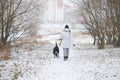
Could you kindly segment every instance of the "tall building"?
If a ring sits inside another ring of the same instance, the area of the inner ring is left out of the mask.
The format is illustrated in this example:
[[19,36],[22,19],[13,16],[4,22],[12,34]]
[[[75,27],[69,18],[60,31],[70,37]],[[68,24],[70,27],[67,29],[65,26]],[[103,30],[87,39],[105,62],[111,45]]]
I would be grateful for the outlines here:
[[63,10],[64,12],[63,7],[63,0],[45,0],[45,5],[44,10],[43,21],[46,22],[63,22],[64,17],[63,19],[63,12],[64,14]]

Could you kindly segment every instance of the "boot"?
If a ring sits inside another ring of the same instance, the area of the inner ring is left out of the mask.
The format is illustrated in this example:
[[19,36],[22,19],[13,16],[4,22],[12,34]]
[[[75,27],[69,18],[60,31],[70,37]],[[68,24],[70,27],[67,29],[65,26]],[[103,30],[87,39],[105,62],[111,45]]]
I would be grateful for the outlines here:
[[64,60],[65,62],[68,58],[68,56],[64,56]]

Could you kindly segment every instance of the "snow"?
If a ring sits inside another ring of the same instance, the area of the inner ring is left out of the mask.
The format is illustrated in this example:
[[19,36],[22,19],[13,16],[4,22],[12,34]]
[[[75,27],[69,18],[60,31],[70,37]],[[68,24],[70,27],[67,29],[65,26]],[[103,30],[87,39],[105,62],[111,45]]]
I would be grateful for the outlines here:
[[[24,77],[17,79],[20,80],[119,80],[120,76],[120,72],[119,74],[120,68],[119,69],[120,65],[119,54],[119,48],[112,49],[98,50],[94,47],[90,48],[88,44],[86,45],[82,45],[81,43],[81,46],[77,46],[69,53],[71,53],[68,61],[64,61],[63,58],[62,52],[61,51],[60,58],[55,58],[57,59],[51,58],[49,62],[48,60],[41,68],[40,64],[35,64],[34,68],[33,69],[34,72],[32,74],[28,74]],[[116,54],[111,54],[111,53],[115,53]],[[80,48],[81,47],[83,48]],[[37,66],[38,65],[38,68]],[[35,72],[35,75],[34,73]]]
[[[42,27],[39,32],[39,35],[42,35],[42,39],[39,40],[43,41],[47,41],[49,43],[41,45],[39,44],[27,44],[16,47],[17,48],[13,47],[11,53],[11,59],[6,61],[1,61],[0,64],[0,80],[119,80],[120,78],[120,48],[114,48],[111,46],[110,45],[105,47],[106,48],[102,50],[98,50],[92,43],[92,39],[90,35],[86,33],[79,31],[79,28],[77,27],[72,28],[72,33],[75,39],[76,45],[76,46],[71,48],[69,56],[69,59],[66,61],[63,60],[63,54],[61,46],[59,46],[60,48],[60,57],[58,58],[53,58],[52,51],[52,50],[54,46],[54,42],[58,40],[59,36],[59,33],[62,31],[64,24],[47,24],[47,23],[40,26],[45,26],[47,27]],[[62,27],[57,27],[60,26]]]

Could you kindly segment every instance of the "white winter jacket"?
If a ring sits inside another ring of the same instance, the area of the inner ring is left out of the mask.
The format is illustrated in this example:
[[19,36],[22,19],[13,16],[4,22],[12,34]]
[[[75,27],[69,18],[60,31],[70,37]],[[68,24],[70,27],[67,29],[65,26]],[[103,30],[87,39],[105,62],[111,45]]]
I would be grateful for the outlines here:
[[72,37],[71,36],[70,29],[69,28],[65,28],[62,33],[61,35],[62,43],[62,47],[65,48],[70,48],[70,47],[73,43]]

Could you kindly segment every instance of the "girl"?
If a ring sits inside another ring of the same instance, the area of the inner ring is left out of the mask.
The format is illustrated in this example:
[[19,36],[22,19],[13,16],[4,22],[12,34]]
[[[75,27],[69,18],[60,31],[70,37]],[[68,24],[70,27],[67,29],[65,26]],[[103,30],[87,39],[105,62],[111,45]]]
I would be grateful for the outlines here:
[[61,40],[60,38],[61,42],[60,40],[60,46],[62,41],[62,44],[64,56],[64,60],[67,60],[68,59],[70,46],[73,44],[74,47],[75,45],[73,43],[71,35],[71,30],[70,30],[68,25],[65,25],[65,27],[61,34]]

